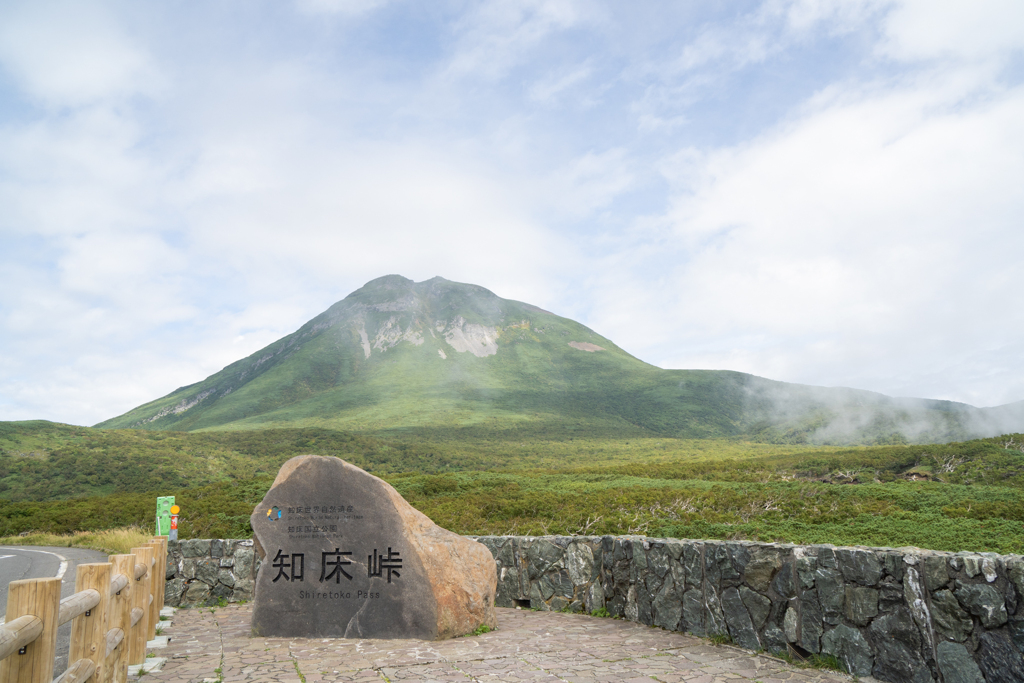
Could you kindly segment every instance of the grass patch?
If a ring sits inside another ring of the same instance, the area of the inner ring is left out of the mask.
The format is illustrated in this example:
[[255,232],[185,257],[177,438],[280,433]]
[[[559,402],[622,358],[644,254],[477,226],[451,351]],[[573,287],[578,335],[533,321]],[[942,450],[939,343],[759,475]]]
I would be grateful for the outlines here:
[[493,629],[485,624],[480,624],[475,630],[471,632],[457,637],[470,637],[482,635],[490,632],[497,629]]
[[[94,547],[107,550],[138,545],[136,538],[121,544],[80,532],[136,526],[145,530],[152,522],[156,495],[174,495],[181,511],[179,538],[251,538],[250,514],[269,489],[280,463],[298,453],[334,454],[369,470],[391,483],[408,502],[444,528],[466,535],[571,535],[638,534],[661,537],[818,543],[1024,553],[1024,455],[1021,434],[942,445],[893,445],[855,448],[755,443],[724,439],[706,440],[631,437],[509,440],[506,433],[481,434],[462,440],[436,432],[419,441],[386,440],[321,429],[293,429],[193,434],[74,428],[46,423],[0,423],[0,481],[9,484],[6,493],[0,488],[0,532],[6,542]],[[93,477],[98,483],[122,462],[126,489],[109,495],[54,499]],[[150,479],[134,477],[150,455],[174,464],[181,453],[181,485],[173,478],[146,493]],[[31,490],[49,499],[25,500]],[[249,465],[234,472],[232,463],[246,461]]]
[[77,547],[94,549],[112,554],[128,554],[131,548],[142,546],[154,535],[137,526],[95,531],[82,531],[71,534],[33,533],[23,536],[10,536],[0,538],[0,545],[23,545],[61,547]]

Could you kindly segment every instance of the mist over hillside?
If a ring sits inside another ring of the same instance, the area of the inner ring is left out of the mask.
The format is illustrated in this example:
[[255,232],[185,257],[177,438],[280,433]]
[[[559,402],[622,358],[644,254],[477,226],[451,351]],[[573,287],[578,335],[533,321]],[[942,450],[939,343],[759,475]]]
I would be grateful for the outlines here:
[[789,384],[731,371],[665,370],[642,362],[589,328],[526,303],[503,299],[483,287],[435,278],[417,283],[395,274],[373,280],[287,336],[207,378],[102,423],[96,427],[186,430],[209,430],[312,426],[381,433],[418,433],[427,435],[496,434],[559,438],[588,435],[618,436],[739,437],[774,442],[839,444],[948,442],[1024,430],[1024,401],[982,410],[962,403],[914,398],[894,398],[868,391]]

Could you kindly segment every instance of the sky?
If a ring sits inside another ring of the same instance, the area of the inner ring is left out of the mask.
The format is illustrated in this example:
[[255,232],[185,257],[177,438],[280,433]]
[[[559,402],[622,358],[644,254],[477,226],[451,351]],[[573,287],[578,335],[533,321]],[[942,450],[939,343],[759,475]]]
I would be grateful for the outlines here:
[[992,405],[1024,400],[1024,5],[1006,1],[770,0],[763,2],[508,0],[247,0],[165,3],[0,0],[0,420],[40,419],[91,425],[200,379],[282,337],[374,277],[395,273],[420,281],[436,276],[474,284],[582,322],[643,360],[664,368],[732,369],[784,381]]

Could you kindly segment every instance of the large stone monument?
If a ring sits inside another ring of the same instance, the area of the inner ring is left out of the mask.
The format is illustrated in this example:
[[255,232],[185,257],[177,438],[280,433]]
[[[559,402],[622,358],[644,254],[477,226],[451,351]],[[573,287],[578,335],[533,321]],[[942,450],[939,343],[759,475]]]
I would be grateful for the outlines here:
[[496,627],[494,600],[497,580],[494,558],[485,546],[443,529],[408,504],[391,485],[336,457],[296,456],[284,464],[272,486],[251,516],[256,548],[263,560],[257,577],[252,632],[259,636],[444,639],[472,632],[480,626]]

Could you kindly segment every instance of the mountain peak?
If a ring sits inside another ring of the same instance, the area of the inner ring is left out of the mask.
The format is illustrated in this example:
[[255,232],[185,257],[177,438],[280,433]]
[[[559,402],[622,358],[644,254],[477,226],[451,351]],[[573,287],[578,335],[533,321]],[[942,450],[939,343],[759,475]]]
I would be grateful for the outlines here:
[[418,283],[394,273],[370,281],[292,333],[198,383],[183,388],[97,426],[184,430],[281,426],[332,426],[360,430],[479,428],[550,435],[672,436],[694,438],[748,435],[771,439],[858,443],[899,440],[945,441],[1019,431],[1024,422],[1024,403],[987,409],[910,399],[894,399],[869,392],[792,385],[729,371],[665,370],[643,363],[585,326],[524,303],[501,298],[484,287],[435,277]]
[[[395,273],[371,280],[289,335],[203,380],[101,425],[198,429],[240,420],[262,422],[283,410],[292,414],[298,404],[312,400],[325,410],[323,403],[347,405],[359,394],[370,404],[380,402],[380,393],[424,391],[436,396],[462,392],[474,386],[497,388],[533,383],[552,373],[550,365],[563,366],[568,383],[576,380],[580,358],[603,350],[615,355],[615,361],[649,367],[617,348],[613,343],[581,325],[521,302],[504,299],[482,286],[451,281],[439,276],[418,283]],[[450,397],[433,407],[421,400],[418,410],[451,412]],[[459,414],[473,412],[462,399]]]

